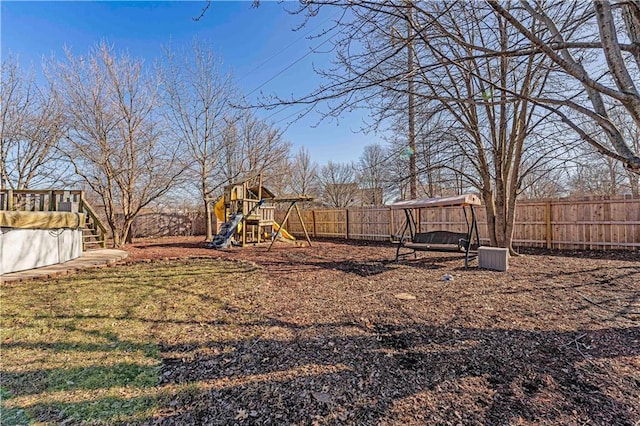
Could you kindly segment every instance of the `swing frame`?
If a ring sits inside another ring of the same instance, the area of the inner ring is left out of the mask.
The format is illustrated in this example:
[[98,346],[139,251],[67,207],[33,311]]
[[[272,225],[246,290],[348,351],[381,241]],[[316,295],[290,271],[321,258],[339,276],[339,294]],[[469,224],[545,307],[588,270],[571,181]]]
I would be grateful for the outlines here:
[[[402,231],[397,242],[395,261],[402,257],[413,254],[415,258],[417,251],[451,251],[464,253],[465,269],[468,269],[471,248],[477,249],[480,245],[476,214],[473,206],[480,206],[482,201],[474,194],[464,194],[458,196],[420,199],[403,201],[395,203],[390,206],[392,210],[403,210],[405,215]],[[434,230],[427,232],[421,232],[420,225],[416,212],[423,208],[462,207],[468,232],[454,232],[446,230]],[[403,253],[402,249],[411,250]]]

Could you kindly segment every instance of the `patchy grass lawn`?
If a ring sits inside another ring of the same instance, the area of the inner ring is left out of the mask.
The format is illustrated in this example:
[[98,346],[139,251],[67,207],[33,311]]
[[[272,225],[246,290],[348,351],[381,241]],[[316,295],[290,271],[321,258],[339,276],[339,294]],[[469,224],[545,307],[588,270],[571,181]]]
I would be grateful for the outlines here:
[[[160,386],[162,360],[159,347],[176,343],[193,343],[243,336],[243,324],[252,321],[250,298],[245,296],[263,280],[255,266],[240,262],[195,260],[165,263],[139,264],[101,270],[44,282],[4,283],[1,288],[2,397],[3,401],[2,424],[22,424],[30,422],[111,424],[119,422],[133,423],[158,415],[169,396],[178,393],[189,394],[189,384]],[[214,336],[211,331],[211,324],[216,324]]]

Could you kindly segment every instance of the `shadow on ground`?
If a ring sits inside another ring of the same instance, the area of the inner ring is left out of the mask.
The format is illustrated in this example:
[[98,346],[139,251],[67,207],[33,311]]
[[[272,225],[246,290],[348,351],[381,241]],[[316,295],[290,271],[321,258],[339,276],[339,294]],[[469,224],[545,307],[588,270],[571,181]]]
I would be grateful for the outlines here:
[[[229,424],[244,418],[252,424],[307,424],[316,419],[321,424],[356,424],[401,423],[409,420],[433,424],[458,418],[464,424],[509,424],[520,421],[561,424],[568,418],[577,419],[581,424],[631,425],[640,418],[632,403],[640,396],[640,377],[636,374],[621,377],[623,393],[617,399],[610,395],[621,384],[607,382],[607,373],[599,361],[640,355],[640,328],[607,329],[598,331],[540,332],[482,329],[456,329],[415,325],[399,326],[382,322],[365,326],[357,324],[328,324],[307,328],[272,320],[271,327],[293,335],[291,340],[263,339],[207,344],[206,348],[180,345],[162,347],[163,356],[162,383],[209,383],[209,389],[186,400],[179,394],[169,405],[181,408],[148,421],[152,424]],[[182,354],[204,350],[211,354],[188,360]],[[476,392],[464,390],[470,384],[474,384]],[[620,353],[612,348],[625,348]]]

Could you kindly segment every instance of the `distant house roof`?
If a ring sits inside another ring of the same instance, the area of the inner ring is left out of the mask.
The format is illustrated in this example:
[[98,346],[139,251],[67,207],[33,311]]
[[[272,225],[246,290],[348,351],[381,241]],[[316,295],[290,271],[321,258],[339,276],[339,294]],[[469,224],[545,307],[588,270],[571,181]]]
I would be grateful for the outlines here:
[[412,200],[401,201],[390,205],[390,209],[405,209],[418,208],[439,207],[458,206],[481,205],[481,201],[476,195],[470,194],[462,194],[464,195],[434,198],[427,198]]

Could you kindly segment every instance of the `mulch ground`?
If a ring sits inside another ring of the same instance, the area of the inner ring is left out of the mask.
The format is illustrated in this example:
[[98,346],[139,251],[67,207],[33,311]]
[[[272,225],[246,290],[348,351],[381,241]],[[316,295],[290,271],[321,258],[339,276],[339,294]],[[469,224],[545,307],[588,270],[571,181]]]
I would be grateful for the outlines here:
[[478,269],[474,260],[467,271],[459,254],[421,253],[417,258],[392,263],[396,249],[386,244],[348,244],[334,241],[314,242],[312,247],[277,242],[271,253],[263,246],[214,251],[206,248],[200,237],[141,240],[126,248],[130,262],[189,257],[209,257],[257,263],[266,280],[249,295],[258,318],[259,337],[238,338],[197,347],[184,342],[163,345],[163,383],[208,383],[208,391],[177,396],[151,424],[323,424],[382,425],[454,424],[515,425],[551,424],[574,425],[639,425],[640,421],[640,259],[639,253],[535,252],[511,258],[508,272],[496,272]]

